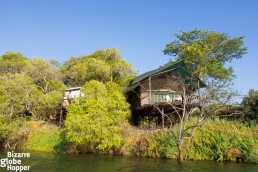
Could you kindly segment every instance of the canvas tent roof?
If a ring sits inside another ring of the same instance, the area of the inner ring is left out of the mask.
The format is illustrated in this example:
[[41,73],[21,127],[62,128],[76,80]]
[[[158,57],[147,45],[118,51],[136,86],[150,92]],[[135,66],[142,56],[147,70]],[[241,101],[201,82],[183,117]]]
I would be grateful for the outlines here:
[[138,84],[147,79],[151,76],[156,76],[160,74],[167,73],[169,73],[175,71],[180,74],[180,76],[184,78],[185,79],[185,83],[187,84],[193,81],[193,79],[194,77],[194,80],[199,81],[200,87],[203,88],[207,86],[199,79],[200,78],[195,77],[191,71],[187,68],[184,61],[182,60],[177,62],[176,62],[168,66],[156,69],[142,74],[134,78],[129,84],[129,90],[134,89]]
[[75,90],[79,90],[83,87],[71,87],[63,90],[66,91],[71,91]]

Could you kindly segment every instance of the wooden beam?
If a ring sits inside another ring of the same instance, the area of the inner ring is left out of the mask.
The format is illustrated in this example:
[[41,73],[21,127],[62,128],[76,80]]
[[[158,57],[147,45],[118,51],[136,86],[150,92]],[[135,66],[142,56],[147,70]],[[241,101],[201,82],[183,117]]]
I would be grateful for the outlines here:
[[149,76],[149,104],[152,104],[151,99],[151,76]]
[[165,126],[164,125],[164,107],[162,105],[161,109],[162,121],[162,128],[164,131]]

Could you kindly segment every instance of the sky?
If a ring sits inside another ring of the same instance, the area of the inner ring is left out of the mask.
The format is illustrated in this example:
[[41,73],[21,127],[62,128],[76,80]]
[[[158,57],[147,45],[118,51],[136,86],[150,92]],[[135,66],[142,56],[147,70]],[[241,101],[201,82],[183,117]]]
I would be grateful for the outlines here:
[[241,92],[242,96],[246,94],[250,88],[258,90],[258,0],[126,0],[50,0],[0,0],[0,56],[9,51],[20,52],[25,56],[29,58],[38,57],[42,57],[46,59],[54,59],[62,63],[67,60],[72,56],[80,56],[92,53],[97,50],[114,47],[119,49],[121,56],[129,62],[140,74],[156,68],[166,63],[169,59],[174,57],[163,54],[163,50],[167,44],[176,39],[174,34],[195,29],[209,30],[228,34],[233,37],[245,36],[244,41],[245,45],[248,49],[248,53],[244,55],[242,59],[233,60],[229,65],[233,67],[236,77],[234,81],[234,88]]

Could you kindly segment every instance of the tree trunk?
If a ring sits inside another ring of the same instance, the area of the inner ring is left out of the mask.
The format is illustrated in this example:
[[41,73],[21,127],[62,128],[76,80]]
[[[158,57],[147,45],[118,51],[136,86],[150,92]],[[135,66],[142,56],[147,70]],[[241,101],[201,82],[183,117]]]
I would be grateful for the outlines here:
[[178,161],[181,162],[183,161],[183,140],[180,140],[178,143]]
[[111,68],[110,75],[110,81],[113,82],[113,72]]
[[8,116],[9,119],[11,119],[13,115],[14,104],[11,104],[10,111],[10,112]]

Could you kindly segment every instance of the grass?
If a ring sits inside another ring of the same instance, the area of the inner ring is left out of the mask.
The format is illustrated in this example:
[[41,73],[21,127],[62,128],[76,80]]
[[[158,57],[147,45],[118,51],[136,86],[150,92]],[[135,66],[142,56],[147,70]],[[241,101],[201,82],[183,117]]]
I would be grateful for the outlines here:
[[56,148],[58,144],[59,145],[61,141],[60,134],[60,130],[57,126],[50,124],[45,123],[41,121],[30,121],[26,123],[26,128],[30,131],[28,135],[28,138],[25,144],[24,145],[24,149],[34,151],[54,152],[56,152]]
[[[204,160],[227,161],[247,162],[251,162],[258,163],[258,139],[257,126],[251,128],[238,121],[216,120],[209,120],[202,127],[197,129],[193,139],[185,142],[184,145],[184,152],[183,152],[185,160]],[[130,153],[138,156],[157,157],[171,158],[176,159],[178,154],[177,147],[177,141],[172,135],[172,131],[159,131],[156,132],[133,135],[126,139],[125,147],[124,148],[128,155],[130,151]]]
[[[183,155],[185,160],[206,160],[225,161],[248,162],[258,163],[258,129],[257,124],[251,127],[238,121],[217,120],[208,120],[202,127],[197,129],[193,139],[185,142]],[[132,155],[150,157],[160,157],[176,159],[178,154],[177,147],[177,140],[172,135],[172,131],[150,130],[141,130],[126,123],[123,127],[123,137],[124,139],[123,144],[117,153],[125,155]],[[78,145],[66,142],[64,138],[64,133],[57,126],[40,121],[30,121],[25,123],[25,128],[28,132],[27,139],[23,140],[23,149],[27,150],[64,153],[83,153],[83,149],[86,145]]]
[[202,128],[198,129],[192,141],[188,141],[185,145],[185,149],[184,153],[186,159],[195,160],[204,160],[227,161],[250,162],[258,163],[258,134],[256,129],[248,127],[244,124],[240,122],[236,121],[218,120],[209,120]]

